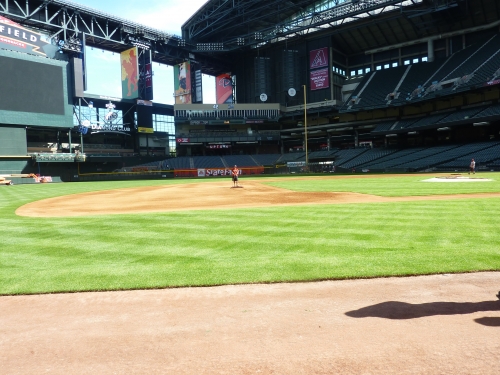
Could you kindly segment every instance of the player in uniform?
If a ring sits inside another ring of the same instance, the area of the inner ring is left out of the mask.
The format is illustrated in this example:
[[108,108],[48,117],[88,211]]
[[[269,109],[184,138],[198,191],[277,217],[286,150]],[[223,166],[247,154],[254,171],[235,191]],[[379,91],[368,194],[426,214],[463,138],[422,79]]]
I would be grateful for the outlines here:
[[472,171],[473,174],[475,174],[475,166],[476,164],[474,159],[472,159],[469,167],[469,175]]
[[239,168],[238,170],[237,165],[234,165],[234,168],[232,170],[232,175],[233,187],[239,187],[238,184]]

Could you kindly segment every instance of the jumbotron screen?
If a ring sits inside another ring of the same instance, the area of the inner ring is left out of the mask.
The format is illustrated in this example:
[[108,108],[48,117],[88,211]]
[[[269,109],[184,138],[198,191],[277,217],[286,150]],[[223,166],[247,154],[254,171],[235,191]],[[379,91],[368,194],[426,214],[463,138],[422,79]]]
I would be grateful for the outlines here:
[[2,56],[0,56],[0,110],[35,113],[54,115],[65,115],[64,91],[63,78],[63,68],[59,66],[40,63]]

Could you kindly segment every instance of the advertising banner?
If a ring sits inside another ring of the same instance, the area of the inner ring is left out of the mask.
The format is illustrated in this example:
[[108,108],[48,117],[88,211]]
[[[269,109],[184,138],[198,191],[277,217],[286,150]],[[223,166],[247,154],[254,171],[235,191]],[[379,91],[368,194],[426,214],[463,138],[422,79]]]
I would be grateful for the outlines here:
[[151,88],[152,86],[152,65],[153,64],[149,63],[145,65],[145,87],[147,88]]
[[174,66],[174,86],[175,94],[174,92],[175,100],[175,104],[192,104],[191,91],[191,72],[190,63],[191,62],[187,61],[180,64]]
[[327,47],[319,49],[310,51],[310,69],[316,69],[329,66],[328,53],[328,49]]
[[233,104],[233,92],[232,79],[230,73],[226,73],[220,75],[216,77],[216,104]]
[[193,99],[192,97],[192,102],[195,103],[203,103],[203,99],[202,80],[202,74],[201,70],[196,70],[195,73],[195,94]]
[[313,70],[315,71],[310,71],[310,89],[313,90],[324,89],[329,87],[329,69],[327,68],[322,68],[324,69]]
[[45,35],[32,31],[0,15],[0,48],[41,56],[53,58],[55,53],[58,49],[58,47],[51,44],[49,38]]
[[[174,172],[175,177],[226,177],[224,176],[230,177],[232,173],[232,169],[224,169],[185,169],[183,170],[179,169],[175,169]],[[264,167],[246,167],[239,170],[239,175],[256,175],[264,173]]]
[[126,99],[134,99],[138,98],[139,91],[138,82],[139,78],[138,59],[138,47],[133,47],[125,51],[121,52],[120,56],[121,64],[122,93],[122,97]]

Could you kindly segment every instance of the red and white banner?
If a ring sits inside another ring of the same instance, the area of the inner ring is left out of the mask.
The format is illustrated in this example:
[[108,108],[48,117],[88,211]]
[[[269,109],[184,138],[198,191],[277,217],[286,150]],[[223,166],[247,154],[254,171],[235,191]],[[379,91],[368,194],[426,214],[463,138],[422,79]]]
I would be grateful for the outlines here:
[[[221,169],[191,169],[181,170],[175,169],[174,172],[175,177],[219,177],[231,176],[232,172],[232,169],[219,168]],[[247,167],[239,169],[239,175],[256,175],[264,173],[264,167]]]
[[233,104],[232,89],[233,89],[232,84],[232,79],[229,73],[225,73],[220,75],[216,77],[216,104]]
[[311,90],[315,90],[328,88],[329,86],[329,69],[327,68],[322,68],[324,69],[313,70],[315,71],[310,71],[310,86]]
[[315,69],[323,67],[328,67],[329,65],[328,54],[328,47],[326,47],[319,49],[310,51],[310,69]]
[[190,139],[189,141],[189,138],[177,138],[177,143],[189,143]]

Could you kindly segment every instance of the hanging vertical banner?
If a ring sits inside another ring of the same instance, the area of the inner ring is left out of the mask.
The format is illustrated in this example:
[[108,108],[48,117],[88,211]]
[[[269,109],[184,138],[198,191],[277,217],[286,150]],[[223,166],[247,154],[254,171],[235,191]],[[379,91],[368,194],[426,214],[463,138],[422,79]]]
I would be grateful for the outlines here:
[[187,61],[180,64],[174,66],[174,86],[175,94],[174,92],[175,100],[175,104],[192,104],[191,93],[191,74],[190,63],[191,62]]
[[216,104],[233,104],[233,92],[232,79],[230,73],[226,73],[220,75],[216,77]]
[[310,71],[310,89],[313,90],[324,89],[329,87],[329,69],[327,68],[322,68],[324,69],[313,70],[315,71]]
[[138,84],[139,78],[138,55],[138,47],[133,47],[125,51],[121,52],[120,56],[121,62],[122,93],[122,97],[126,99],[134,99],[138,98],[139,89]]
[[196,70],[194,75],[195,79],[195,94],[192,100],[194,104],[195,103],[203,103],[203,99],[202,80],[202,74],[201,70]]
[[145,65],[145,84],[146,88],[151,88],[152,86],[152,65],[153,64],[149,63]]
[[151,57],[151,52],[152,51],[148,50],[138,49],[139,82],[139,91],[138,98],[146,100],[153,100],[153,79]]
[[328,55],[328,47],[326,47],[319,49],[310,51],[310,69],[315,69],[323,67],[328,67],[329,63]]

